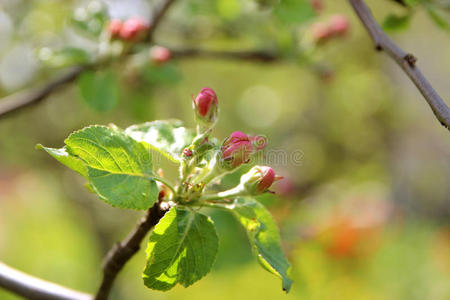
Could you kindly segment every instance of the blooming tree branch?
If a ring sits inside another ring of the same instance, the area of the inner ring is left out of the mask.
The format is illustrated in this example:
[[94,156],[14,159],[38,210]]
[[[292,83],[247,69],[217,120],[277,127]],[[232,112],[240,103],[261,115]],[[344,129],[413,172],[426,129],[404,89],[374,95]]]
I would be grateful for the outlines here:
[[429,105],[439,122],[446,128],[450,130],[450,109],[431,85],[416,65],[416,58],[411,54],[405,52],[394,43],[384,32],[374,18],[369,8],[363,0],[349,0],[355,12],[365,27],[372,39],[377,50],[386,52],[404,71],[419,90]]

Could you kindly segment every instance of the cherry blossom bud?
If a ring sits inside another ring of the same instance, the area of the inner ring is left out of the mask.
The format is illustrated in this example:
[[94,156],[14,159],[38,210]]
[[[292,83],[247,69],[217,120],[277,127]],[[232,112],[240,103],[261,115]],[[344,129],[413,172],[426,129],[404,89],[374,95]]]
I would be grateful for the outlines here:
[[170,60],[171,56],[171,54],[170,50],[164,47],[158,46],[153,46],[150,50],[149,54],[150,56],[150,60],[153,62],[160,64],[164,63]]
[[140,18],[136,17],[132,18],[131,18],[124,22],[122,27],[120,31],[120,37],[125,40],[129,41],[133,40],[137,40],[141,38],[149,28],[149,27],[145,21]]
[[322,0],[310,0],[311,5],[316,13],[320,13],[324,8],[324,4]]
[[263,193],[267,191],[275,181],[282,179],[282,177],[277,177],[274,170],[270,167],[266,166],[255,166],[248,172],[241,177],[241,183],[244,187],[251,195],[255,195]]
[[188,148],[186,148],[181,152],[187,157],[191,157],[193,154],[192,150]]
[[334,35],[345,35],[349,31],[350,25],[349,21],[347,17],[343,15],[335,15],[330,18],[329,22],[330,30]]
[[330,26],[325,22],[316,22],[311,25],[310,30],[313,38],[315,42],[319,43],[324,41],[330,37],[332,33],[331,29],[330,31]]
[[123,26],[123,22],[121,20],[117,19],[113,19],[109,21],[108,26],[108,32],[109,32],[111,37],[114,38],[118,38],[120,34],[120,32]]
[[244,133],[239,131],[235,131],[225,140],[221,148],[222,155],[221,160],[222,166],[227,169],[231,169],[235,168],[248,161],[253,149],[252,143],[249,137]]
[[208,129],[214,126],[217,121],[218,107],[218,100],[215,92],[210,88],[204,87],[193,101],[193,108],[195,112],[195,116],[197,123],[203,127]]

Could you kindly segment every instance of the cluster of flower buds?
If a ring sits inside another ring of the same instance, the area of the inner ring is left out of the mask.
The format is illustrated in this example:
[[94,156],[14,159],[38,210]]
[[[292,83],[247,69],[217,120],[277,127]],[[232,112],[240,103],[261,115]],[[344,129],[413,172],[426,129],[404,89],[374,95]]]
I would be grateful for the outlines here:
[[120,39],[126,41],[137,41],[142,39],[146,34],[149,28],[148,23],[141,18],[137,17],[134,17],[129,19],[124,22],[118,19],[113,19],[109,21],[108,27],[108,31],[112,39]]
[[310,28],[310,31],[315,42],[318,43],[322,43],[332,38],[345,36],[350,30],[350,25],[349,21],[347,17],[342,15],[335,15],[330,17],[328,21],[319,21],[312,24]]
[[196,121],[199,126],[200,131],[205,131],[212,128],[216,124],[218,116],[218,101],[216,93],[210,88],[204,87],[200,92],[194,100],[193,98],[193,108],[195,113],[195,117]]
[[149,51],[150,61],[155,63],[158,64],[163,64],[169,61],[170,60],[172,55],[170,50],[164,47],[160,46],[152,46]]
[[[212,128],[217,121],[218,109],[218,102],[216,93],[210,88],[205,87],[200,92],[193,100],[193,106],[196,121],[200,129],[197,136],[189,147],[182,151],[184,159],[184,170],[192,170],[191,165],[193,161],[201,173],[193,180],[192,184],[197,184],[202,183],[204,187],[212,180],[220,177],[244,164],[249,162],[251,157],[266,147],[267,143],[267,138],[263,136],[250,136],[240,131],[234,131],[230,136],[225,139],[220,148],[215,148],[216,142],[211,142],[208,138]],[[247,173],[241,177],[241,181],[239,185],[233,189],[222,193],[222,196],[251,195],[261,194],[267,192],[272,183],[279,179],[272,168],[263,166],[255,166]],[[207,164],[201,165],[198,158],[207,153],[212,153],[208,150],[214,150],[213,154]]]

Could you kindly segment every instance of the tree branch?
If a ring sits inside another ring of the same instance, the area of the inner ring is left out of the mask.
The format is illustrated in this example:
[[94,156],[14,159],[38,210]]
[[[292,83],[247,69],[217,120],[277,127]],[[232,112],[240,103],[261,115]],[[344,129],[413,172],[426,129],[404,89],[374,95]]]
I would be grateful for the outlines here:
[[141,219],[133,231],[121,242],[113,246],[106,256],[103,268],[103,279],[94,299],[97,300],[104,300],[108,298],[115,279],[124,266],[128,261],[140,248],[141,241],[144,239],[147,234],[159,221],[165,214],[166,210],[161,209],[159,201],[150,209],[148,211],[147,215]]
[[92,296],[91,295],[76,291],[70,289],[23,273],[8,266],[0,262],[0,287],[10,291],[27,299],[36,299],[59,300],[91,300]]
[[226,59],[247,60],[251,61],[268,62],[273,62],[280,59],[280,58],[276,53],[268,51],[261,50],[251,51],[221,51],[207,50],[191,48],[184,49],[171,49],[172,57],[175,58],[201,57],[213,58]]
[[71,82],[77,78],[87,67],[79,66],[73,68],[47,83],[42,86],[34,88],[13,94],[4,98],[0,102],[0,119],[8,115],[21,109],[38,103],[43,100],[53,92],[65,84]]
[[450,130],[450,109],[434,89],[416,65],[416,58],[411,54],[406,53],[395,44],[383,31],[374,18],[369,8],[363,0],[349,0],[349,1],[357,15],[365,27],[372,39],[377,50],[386,52],[403,70],[419,90],[429,105],[439,122],[445,127]]

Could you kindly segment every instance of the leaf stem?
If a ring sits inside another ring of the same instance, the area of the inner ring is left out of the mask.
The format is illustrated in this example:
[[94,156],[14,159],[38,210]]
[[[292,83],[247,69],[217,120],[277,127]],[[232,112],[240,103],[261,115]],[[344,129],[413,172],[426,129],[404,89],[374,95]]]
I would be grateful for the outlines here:
[[167,180],[161,177],[157,176],[152,176],[148,178],[151,178],[156,181],[158,181],[162,183],[166,186],[175,194],[176,194],[176,191],[172,184]]

